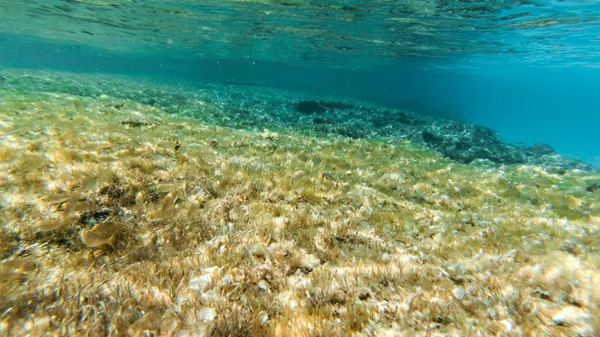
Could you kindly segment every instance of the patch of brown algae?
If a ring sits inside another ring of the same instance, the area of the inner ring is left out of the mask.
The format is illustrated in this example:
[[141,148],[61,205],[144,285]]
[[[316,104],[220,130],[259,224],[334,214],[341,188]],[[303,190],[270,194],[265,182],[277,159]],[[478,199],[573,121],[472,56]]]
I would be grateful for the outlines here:
[[600,177],[573,171],[554,174],[541,167],[524,166],[487,169],[454,163],[408,143],[308,137],[300,134],[267,131],[260,133],[215,127],[165,113],[156,108],[105,96],[94,99],[59,94],[11,93],[0,103],[0,336],[365,336],[597,336],[600,332],[599,192],[585,189]]

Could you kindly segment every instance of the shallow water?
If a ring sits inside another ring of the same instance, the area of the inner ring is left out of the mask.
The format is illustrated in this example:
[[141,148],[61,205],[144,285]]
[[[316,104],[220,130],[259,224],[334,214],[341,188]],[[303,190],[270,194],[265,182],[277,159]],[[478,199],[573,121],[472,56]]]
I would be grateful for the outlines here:
[[[473,57],[485,62],[512,59],[527,63],[543,61],[552,66],[561,63],[594,67],[599,55],[596,47],[600,27],[598,14],[599,6],[595,1],[564,2],[560,1],[422,1],[270,1],[266,0],[234,1],[103,1],[82,0],[78,1],[31,1],[26,2],[8,1],[1,4],[2,32],[11,34],[34,37],[38,39],[86,45],[104,50],[157,55],[193,56],[200,59],[247,59],[298,64],[302,63],[367,67],[373,65],[396,64],[405,60],[444,59],[437,64],[443,67],[447,57],[463,60]],[[499,54],[510,57],[482,60],[482,56]]]
[[349,336],[512,336],[535,335],[596,336],[600,330],[600,184],[597,124],[599,7],[597,2],[527,1],[251,1],[30,0],[0,2],[0,336]]
[[168,1],[4,1],[0,6],[0,66],[54,69],[82,72],[104,72],[148,76],[179,82],[209,82],[250,83],[279,88],[330,94],[473,123],[494,129],[509,143],[548,144],[564,156],[579,159],[598,167],[599,155],[595,144],[600,142],[595,126],[599,123],[595,96],[599,89],[599,4],[593,1],[490,1],[482,2],[436,1],[315,2],[301,1]]

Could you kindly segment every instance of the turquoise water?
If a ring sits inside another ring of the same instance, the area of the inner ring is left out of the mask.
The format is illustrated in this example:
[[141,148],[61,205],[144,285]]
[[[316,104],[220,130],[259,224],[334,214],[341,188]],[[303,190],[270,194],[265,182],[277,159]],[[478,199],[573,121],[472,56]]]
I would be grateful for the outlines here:
[[195,1],[113,0],[0,0],[0,336],[457,336],[598,336],[600,329],[600,174],[598,93],[600,89],[600,1],[476,0],[354,1],[273,0]]
[[596,93],[600,91],[600,4],[595,1],[384,1],[166,1],[87,0],[41,1],[3,1],[0,5],[0,67],[44,68],[71,71],[142,75],[175,82],[219,82],[252,84],[317,93],[331,94],[410,110],[424,114],[454,118],[495,129],[509,143],[529,145],[547,143],[563,155],[600,166],[598,126],[600,122]]

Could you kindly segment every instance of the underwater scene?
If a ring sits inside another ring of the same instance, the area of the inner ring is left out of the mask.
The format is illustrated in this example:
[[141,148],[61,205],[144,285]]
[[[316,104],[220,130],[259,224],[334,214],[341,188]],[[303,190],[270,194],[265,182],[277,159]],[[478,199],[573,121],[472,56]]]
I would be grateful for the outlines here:
[[0,336],[600,336],[600,109],[600,3],[595,1],[517,0],[376,0],[372,1],[280,0],[0,0]]

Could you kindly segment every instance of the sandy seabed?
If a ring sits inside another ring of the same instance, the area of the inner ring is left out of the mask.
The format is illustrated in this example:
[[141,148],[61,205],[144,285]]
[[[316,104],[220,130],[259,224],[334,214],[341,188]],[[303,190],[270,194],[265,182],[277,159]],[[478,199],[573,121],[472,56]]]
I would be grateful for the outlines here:
[[[341,137],[311,136],[301,132],[233,129],[165,112],[162,108],[104,94],[97,97],[45,91],[34,85],[0,93],[0,336],[503,336],[597,336],[600,332],[599,175],[575,170],[556,171],[539,166],[500,166],[492,168],[456,163],[406,141],[349,139]],[[29,74],[32,83],[49,80]],[[140,90],[153,85],[139,81]]]

